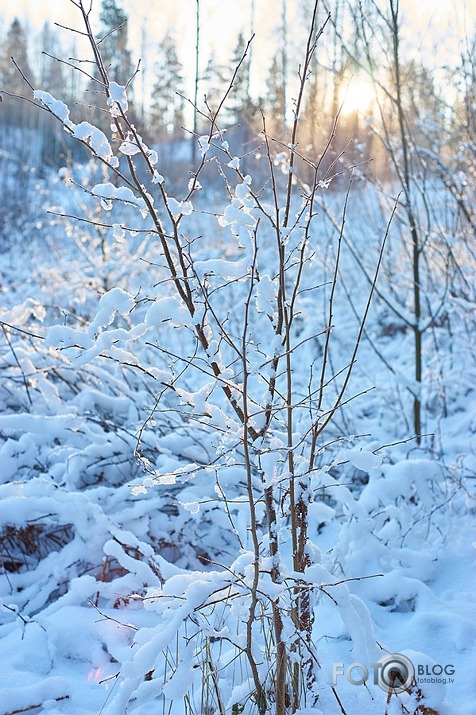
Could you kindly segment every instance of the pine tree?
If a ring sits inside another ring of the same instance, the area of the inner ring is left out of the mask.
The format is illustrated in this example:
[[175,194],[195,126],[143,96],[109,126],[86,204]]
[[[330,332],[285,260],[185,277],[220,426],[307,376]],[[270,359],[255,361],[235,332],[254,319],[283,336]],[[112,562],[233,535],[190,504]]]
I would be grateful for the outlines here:
[[[232,124],[241,123],[250,119],[250,99],[249,95],[250,73],[249,61],[246,57],[235,78],[227,107],[229,116]],[[243,32],[239,32],[238,39],[231,60],[231,67],[233,72],[243,57],[246,47],[246,43]]]
[[154,139],[161,140],[176,139],[182,135],[184,100],[177,93],[183,93],[183,68],[176,51],[175,41],[168,32],[160,45],[158,58],[154,71],[155,79],[153,87],[150,127]]
[[244,34],[240,32],[231,59],[231,68],[233,73],[241,62],[239,69],[235,77],[227,104],[227,118],[231,125],[239,125],[239,129],[233,132],[230,138],[233,150],[242,157],[241,164],[242,170],[246,171],[247,163],[246,153],[251,149],[252,137],[261,126],[260,116],[258,110],[260,106],[259,102],[253,101],[250,95],[251,51],[248,47],[248,54],[244,57],[247,46]]
[[208,108],[212,113],[216,111],[224,95],[230,79],[227,65],[218,65],[215,53],[212,53],[209,59],[204,72],[201,78],[203,81],[203,85],[206,89],[206,103]]
[[128,48],[128,35],[127,16],[123,9],[117,5],[116,0],[102,0],[100,19],[102,27],[99,39],[98,37],[100,51],[110,80],[124,86],[131,77],[133,72],[132,67],[131,54]]
[[[1,48],[0,59],[0,88],[12,94],[24,95],[27,88],[25,82],[17,68],[12,61],[12,57],[27,79],[34,84],[35,79],[28,61],[28,52],[27,39],[23,28],[19,20],[15,18],[11,25]],[[28,105],[12,99],[6,101],[2,113],[2,122],[19,126],[30,126],[32,122],[32,112]]]
[[7,33],[2,49],[2,56],[0,65],[1,69],[1,83],[4,88],[10,92],[17,94],[23,93],[25,89],[25,83],[17,69],[11,60],[12,56],[30,82],[34,80],[32,71],[28,61],[27,39],[19,19],[15,17]]
[[302,124],[305,135],[305,141],[309,146],[309,150],[315,156],[323,139],[321,114],[324,112],[324,94],[325,88],[321,87],[321,82],[318,71],[318,62],[315,52],[311,60],[310,73],[308,83]]
[[280,53],[274,56],[269,72],[267,82],[268,92],[266,97],[265,114],[267,121],[268,132],[273,134],[277,133],[281,134],[283,129],[284,123],[283,109],[284,101],[284,81],[283,77]]
[[[64,54],[58,42],[56,35],[52,32],[49,24],[45,22],[40,37],[41,56],[42,60],[39,72],[39,87],[43,90],[48,91],[54,96],[69,104],[72,96],[68,94],[64,66],[53,57],[60,57]],[[66,135],[56,120],[44,112],[40,112],[38,116],[42,146],[41,153],[42,164],[58,163],[59,156],[64,150]]]
[[65,75],[64,65],[53,58],[62,56],[65,54],[59,45],[57,37],[52,30],[48,22],[45,22],[40,36],[41,60],[39,83],[41,89],[49,92],[66,102],[70,99],[65,93],[67,86]]
[[[96,38],[97,45],[109,80],[125,86],[133,75],[133,68],[130,50],[128,48],[128,32],[127,25],[128,17],[122,8],[117,4],[116,0],[102,0],[100,17],[101,29]],[[106,110],[106,100],[105,93],[100,91],[100,86],[95,82],[91,81],[87,89],[87,98],[86,103]],[[107,113],[93,111],[91,121],[105,132],[109,125],[109,118]],[[129,117],[139,129],[139,122],[135,112],[134,104],[133,88],[132,84],[128,86],[127,93],[129,104]],[[94,76],[102,81],[97,67],[94,72]]]

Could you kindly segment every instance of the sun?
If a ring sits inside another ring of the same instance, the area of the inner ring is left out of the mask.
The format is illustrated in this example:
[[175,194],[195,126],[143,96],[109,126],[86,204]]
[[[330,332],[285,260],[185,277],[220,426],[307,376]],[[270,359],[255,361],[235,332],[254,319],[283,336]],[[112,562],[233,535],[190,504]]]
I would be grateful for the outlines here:
[[349,79],[344,81],[339,90],[339,101],[342,108],[342,113],[346,115],[358,114],[364,116],[370,114],[372,106],[375,100],[375,88],[372,82],[368,77],[360,75],[354,75]]

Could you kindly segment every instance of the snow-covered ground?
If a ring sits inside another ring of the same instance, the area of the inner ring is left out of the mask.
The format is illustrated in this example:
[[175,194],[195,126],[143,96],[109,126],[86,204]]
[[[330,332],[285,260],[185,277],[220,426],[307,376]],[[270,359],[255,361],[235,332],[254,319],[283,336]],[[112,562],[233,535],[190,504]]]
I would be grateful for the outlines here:
[[[196,415],[208,409],[207,377],[188,372],[181,384],[182,411],[165,389],[174,355],[189,356],[193,340],[164,276],[158,245],[150,237],[97,228],[64,220],[53,223],[42,213],[38,226],[15,238],[0,259],[1,282],[0,335],[0,490],[1,626],[0,715],[27,712],[49,715],[106,715],[220,712],[212,689],[220,688],[226,713],[259,712],[248,696],[250,675],[227,639],[247,604],[249,539],[241,449],[218,439],[206,424],[187,419],[187,409]],[[361,344],[344,407],[336,414],[312,475],[309,536],[315,550],[307,578],[315,589],[314,640],[319,661],[319,701],[311,712],[361,714],[471,715],[475,710],[476,577],[474,566],[474,479],[476,472],[474,304],[468,291],[447,291],[445,306],[424,338],[424,438],[418,447],[412,431],[412,333],[388,308],[393,302],[404,316],[412,303],[397,223]],[[349,360],[369,291],[362,269],[375,265],[387,218],[368,188],[356,187],[350,197],[334,311],[330,369],[337,375]],[[324,337],[311,339],[324,326],[330,290],[322,288],[318,300],[303,301],[295,348],[296,381],[304,391],[309,369],[323,349]],[[329,260],[334,255],[338,233],[327,213],[340,214],[345,196],[323,191],[314,237],[317,254],[308,284],[330,281]],[[211,212],[224,213],[215,200],[210,208],[204,195],[195,214],[188,216],[189,237],[206,236],[203,275],[221,271],[220,259],[232,251]],[[392,699],[374,683],[372,665],[388,653],[406,654],[416,668],[417,688]],[[81,195],[59,181],[51,183],[45,205],[76,215]],[[231,277],[222,307],[232,335],[240,322],[245,289]],[[344,673],[355,662],[354,681],[368,668],[368,681],[357,686],[349,682]],[[265,279],[255,311],[265,310]],[[439,302],[438,285],[431,284],[430,301]],[[103,216],[108,216],[110,195],[103,197]],[[283,551],[290,553],[289,539],[282,535]],[[258,648],[266,641],[266,619]]]

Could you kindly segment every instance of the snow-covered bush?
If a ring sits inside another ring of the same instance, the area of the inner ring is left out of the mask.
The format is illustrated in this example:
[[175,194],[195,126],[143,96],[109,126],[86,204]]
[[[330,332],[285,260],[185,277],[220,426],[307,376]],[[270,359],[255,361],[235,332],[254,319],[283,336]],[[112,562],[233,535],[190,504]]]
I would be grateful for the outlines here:
[[[219,110],[210,116],[210,132],[198,138],[202,160],[191,178],[186,196],[169,197],[156,150],[149,149],[129,119],[126,89],[109,80],[84,7],[79,3],[111,117],[113,133],[119,142],[116,154],[113,141],[89,122],[74,123],[64,102],[38,89],[32,95],[75,138],[84,144],[106,172],[104,179],[87,190],[107,214],[108,221],[93,219],[105,261],[105,230],[120,242],[145,234],[155,243],[160,278],[155,286],[132,293],[105,282],[95,317],[84,325],[70,322],[49,329],[45,346],[54,346],[81,371],[97,358],[137,372],[141,380],[155,381],[156,399],[145,421],[133,377],[123,398],[85,387],[70,402],[94,412],[101,436],[98,444],[68,415],[71,430],[88,436],[80,454],[71,455],[65,477],[67,487],[90,487],[89,466],[105,465],[100,477],[110,486],[123,477],[124,450],[132,454],[130,433],[119,451],[113,446],[122,432],[121,411],[128,423],[137,419],[135,452],[148,476],[131,490],[136,497],[161,485],[181,485],[179,508],[211,525],[222,524],[222,543],[205,548],[201,559],[221,565],[219,572],[178,574],[145,596],[158,613],[157,636],[137,633],[130,663],[121,668],[121,683],[108,708],[119,713],[132,700],[150,699],[153,690],[174,701],[179,695],[192,697],[195,670],[187,683],[177,662],[170,679],[167,647],[171,638],[197,632],[187,651],[192,661],[206,646],[209,664],[216,658],[217,624],[210,616],[211,603],[219,602],[232,655],[248,673],[245,682],[225,693],[218,685],[212,697],[242,711],[265,713],[271,707],[279,713],[318,701],[317,658],[312,638],[314,597],[321,578],[332,584],[333,576],[322,564],[308,534],[308,511],[314,499],[311,477],[324,457],[323,435],[344,400],[374,287],[374,279],[348,361],[333,374],[329,362],[334,293],[338,278],[341,239],[338,235],[328,308],[322,316],[314,315],[321,274],[314,228],[316,196],[323,184],[316,164],[314,185],[298,200],[293,173],[301,105],[308,69],[319,35],[314,12],[303,68],[288,159],[288,178],[282,196],[277,185],[265,120],[262,128],[270,166],[271,191],[268,197],[253,186],[253,178],[240,170],[240,158],[232,156],[219,128]],[[206,234],[198,238],[193,200],[200,189],[200,176],[212,144],[235,175],[228,204],[218,217],[213,239]],[[185,451],[184,460],[165,470],[161,459],[148,448],[149,436],[157,430],[167,432],[173,425],[176,451]],[[310,358],[310,345],[322,337],[320,359]],[[113,440],[102,435],[114,413]],[[310,369],[298,374],[295,364],[309,358]],[[164,631],[171,609],[178,612]],[[338,385],[336,394],[327,389],[330,381]],[[142,680],[147,673],[159,671],[153,679]],[[129,207],[127,218],[116,207]],[[141,182],[146,169],[149,184]]]
[[[2,596],[7,635],[13,649],[21,633],[46,653],[42,674],[50,673],[54,661],[79,663],[78,670],[97,687],[80,697],[60,670],[48,693],[37,679],[20,703],[5,687],[4,701],[12,712],[51,699],[44,712],[68,712],[68,701],[80,711],[121,715],[161,709],[165,712],[275,714],[345,711],[324,660],[339,656],[325,641],[339,640],[342,653],[364,664],[378,661],[386,647],[378,645],[368,607],[409,613],[435,574],[433,553],[420,554],[427,533],[444,542],[445,534],[432,515],[457,492],[440,465],[374,441],[362,448],[347,420],[343,405],[372,386],[361,377],[353,382],[393,212],[389,212],[373,254],[368,284],[359,277],[356,316],[335,330],[336,304],[349,271],[348,258],[343,258],[349,195],[342,197],[339,219],[330,226],[330,242],[323,238],[322,197],[332,177],[320,175],[320,161],[305,160],[315,180],[305,188],[295,175],[301,102],[319,34],[315,8],[301,70],[291,140],[276,165],[264,118],[262,140],[269,167],[268,187],[257,186],[220,131],[220,108],[209,116],[209,133],[195,138],[202,156],[182,196],[172,196],[156,150],[147,146],[128,116],[127,89],[109,80],[82,0],[77,1],[112,121],[110,136],[86,121],[74,122],[64,102],[38,89],[32,93],[40,108],[55,116],[68,134],[88,149],[96,169],[72,167],[61,172],[83,188],[83,221],[73,224],[72,202],[53,211],[62,218],[71,264],[60,260],[37,278],[46,305],[30,299],[0,313],[5,340],[1,355],[0,461],[2,465],[0,550],[7,582]],[[203,214],[203,171],[217,164],[228,200]],[[368,683],[368,692],[381,709],[392,695]],[[91,640],[91,648],[76,641],[81,628]],[[394,711],[405,712],[403,700],[395,700]],[[284,169],[285,183],[275,176]]]

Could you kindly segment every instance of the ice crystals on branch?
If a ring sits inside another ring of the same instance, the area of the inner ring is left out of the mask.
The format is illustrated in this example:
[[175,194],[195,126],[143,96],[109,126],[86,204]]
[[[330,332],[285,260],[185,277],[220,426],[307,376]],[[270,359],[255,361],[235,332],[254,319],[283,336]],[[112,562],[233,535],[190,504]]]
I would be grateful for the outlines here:
[[198,514],[200,510],[200,506],[199,502],[193,501],[195,502],[189,502],[181,501],[179,500],[178,502],[182,508],[189,512],[189,513],[193,515]]
[[290,236],[291,235],[293,230],[292,227],[281,227],[280,230],[280,239],[281,245],[285,246],[288,244]]
[[155,150],[147,149],[146,153],[148,157],[149,162],[154,166],[158,163],[158,155],[156,151]]
[[113,81],[109,85],[109,93],[110,95],[107,100],[107,103],[110,108],[110,113],[112,117],[116,117],[121,116],[121,113],[126,113],[128,109],[128,101],[125,87]]
[[131,488],[131,494],[134,496],[139,496],[143,494],[148,494],[148,492],[147,488],[143,485],[136,485]]
[[147,147],[142,140],[141,136],[135,132],[129,131],[126,136],[124,140],[119,147],[119,151],[124,154],[128,156],[132,156],[142,151],[145,153],[149,152]]

